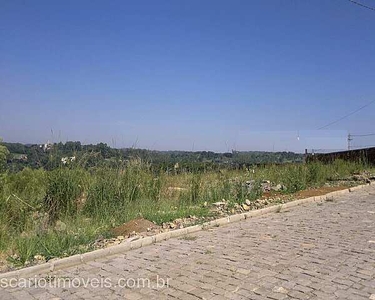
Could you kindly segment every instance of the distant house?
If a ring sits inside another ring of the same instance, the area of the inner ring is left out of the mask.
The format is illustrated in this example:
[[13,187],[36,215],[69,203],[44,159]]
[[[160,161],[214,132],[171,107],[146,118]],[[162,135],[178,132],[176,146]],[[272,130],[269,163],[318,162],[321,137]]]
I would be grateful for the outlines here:
[[42,144],[38,146],[43,149],[44,152],[48,151],[52,149],[53,144],[48,141],[46,144]]

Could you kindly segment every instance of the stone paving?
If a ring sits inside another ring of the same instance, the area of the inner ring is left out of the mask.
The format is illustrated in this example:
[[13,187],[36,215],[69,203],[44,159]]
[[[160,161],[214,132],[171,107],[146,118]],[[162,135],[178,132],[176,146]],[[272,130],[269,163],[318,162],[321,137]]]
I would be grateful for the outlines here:
[[15,299],[151,299],[304,299],[375,299],[375,187],[371,186],[320,204],[314,203],[267,215],[196,233],[180,239],[173,239],[118,255],[105,258],[86,264],[55,272],[53,278],[41,277],[48,286],[44,287],[41,280],[38,287],[0,288],[0,300]]

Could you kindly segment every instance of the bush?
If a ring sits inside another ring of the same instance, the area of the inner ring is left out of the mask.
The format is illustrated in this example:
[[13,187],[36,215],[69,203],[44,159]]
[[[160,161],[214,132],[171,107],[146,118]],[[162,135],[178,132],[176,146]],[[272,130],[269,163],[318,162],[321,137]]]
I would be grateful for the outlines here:
[[[137,158],[127,162],[105,167],[96,165],[85,170],[82,165],[76,164],[60,167],[52,171],[26,169],[17,173],[4,172],[0,180],[0,250],[6,252],[12,251],[19,255],[12,262],[22,265],[36,254],[41,254],[48,258],[68,255],[87,250],[89,243],[101,236],[109,235],[109,228],[140,216],[159,223],[190,216],[209,216],[211,205],[202,205],[206,201],[210,203],[226,199],[233,208],[235,202],[242,204],[245,199],[254,200],[262,196],[261,182],[268,179],[274,184],[284,184],[288,194],[310,187],[320,186],[330,179],[338,179],[346,177],[365,168],[363,164],[340,161],[336,161],[331,164],[324,164],[317,162],[306,164],[291,164],[258,166],[250,171],[244,169],[236,170],[227,169],[218,171],[207,171],[191,167],[173,174],[154,169],[147,163]],[[63,231],[50,224],[58,218],[67,226]],[[249,190],[245,183],[249,180],[253,180],[253,188]],[[45,212],[49,213],[48,219]]]
[[201,194],[201,174],[196,173],[198,174],[192,174],[190,185],[190,198],[193,203],[194,203],[198,202]]
[[307,169],[305,165],[290,165],[286,167],[286,168],[283,179],[283,183],[286,187],[288,192],[293,193],[304,189],[307,187],[306,170]]
[[63,214],[72,216],[77,212],[78,200],[84,189],[86,173],[83,169],[70,169],[63,167],[52,171],[48,173],[47,187],[45,199],[45,205],[46,209],[49,214],[50,222],[54,221]]
[[17,232],[22,232],[28,224],[32,223],[32,219],[31,215],[34,211],[43,209],[43,198],[45,194],[46,186],[46,172],[43,170],[33,170],[26,168],[19,173],[5,174],[2,179],[3,185],[0,195],[0,211],[2,222]]
[[120,176],[121,178],[121,174],[115,170],[105,169],[95,173],[94,178],[88,190],[87,199],[84,207],[84,211],[91,216],[98,216],[106,214],[107,215],[112,213],[119,209],[124,205],[124,199],[121,199],[121,197],[124,193],[122,190]]
[[9,152],[6,146],[2,145],[1,144],[2,140],[0,137],[0,177],[2,172],[3,173],[5,170],[6,163],[7,157],[9,154]]

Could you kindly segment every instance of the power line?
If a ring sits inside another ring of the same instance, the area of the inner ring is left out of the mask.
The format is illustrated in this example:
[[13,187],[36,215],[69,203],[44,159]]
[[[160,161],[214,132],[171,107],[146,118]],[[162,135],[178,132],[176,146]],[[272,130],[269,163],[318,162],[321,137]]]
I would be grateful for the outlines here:
[[353,0],[347,0],[350,2],[359,6],[375,11],[375,8],[373,7],[368,6]]
[[354,135],[352,134],[349,136],[354,137],[364,137],[371,136],[375,136],[375,133],[372,133],[368,134],[358,134]]
[[373,103],[375,102],[375,100],[374,100],[369,103],[348,114],[334,121],[319,128],[317,129],[319,130],[323,129],[332,125],[339,122],[340,121],[354,114],[367,107]]

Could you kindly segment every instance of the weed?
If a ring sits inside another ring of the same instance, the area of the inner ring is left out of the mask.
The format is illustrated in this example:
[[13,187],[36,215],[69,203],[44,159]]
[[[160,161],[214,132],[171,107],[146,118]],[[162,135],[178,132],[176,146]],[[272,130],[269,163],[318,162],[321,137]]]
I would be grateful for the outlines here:
[[[283,193],[291,194],[309,187],[321,186],[328,180],[335,180],[347,177],[354,173],[363,171],[367,166],[360,162],[352,162],[336,161],[331,164],[314,163],[257,166],[252,173],[246,169],[232,170],[209,171],[191,166],[181,166],[178,171],[172,172],[153,169],[151,164],[139,159],[133,159],[127,162],[115,161],[108,166],[102,166],[89,162],[93,155],[86,155],[84,160],[68,166],[60,166],[52,171],[25,169],[17,173],[1,173],[0,180],[0,252],[11,254],[10,261],[14,264],[20,266],[32,260],[35,255],[43,255],[48,259],[70,255],[90,250],[91,243],[100,236],[109,236],[109,229],[140,216],[159,224],[190,216],[203,217],[210,216],[210,204],[225,199],[231,208],[247,199],[254,200],[262,196],[261,182],[268,179],[274,184],[280,184],[285,186]],[[54,222],[58,220],[64,222],[67,228],[63,232],[55,230]],[[248,188],[245,182],[252,180],[252,188]],[[197,237],[187,236],[183,239],[192,240]],[[54,159],[53,164],[58,165],[59,161]],[[276,212],[282,212],[280,204]],[[45,222],[47,212],[49,222]]]
[[77,211],[77,198],[83,193],[83,180],[86,172],[81,169],[76,169],[72,170],[64,167],[48,172],[47,189],[45,199],[45,207],[50,217],[51,222],[55,221],[60,215],[75,215]]

